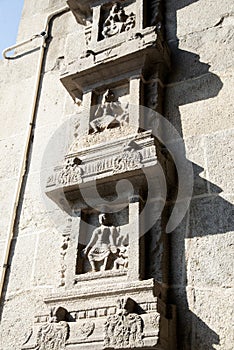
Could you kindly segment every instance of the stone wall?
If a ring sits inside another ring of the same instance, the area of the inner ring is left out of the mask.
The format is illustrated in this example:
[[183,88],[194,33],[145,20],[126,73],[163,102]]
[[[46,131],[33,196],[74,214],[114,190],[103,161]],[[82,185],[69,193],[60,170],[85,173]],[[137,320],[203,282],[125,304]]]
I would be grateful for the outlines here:
[[[170,301],[177,305],[178,319],[178,349],[195,350],[214,349],[231,350],[234,339],[231,339],[232,277],[231,259],[232,205],[234,200],[231,167],[233,159],[233,136],[232,97],[233,63],[231,43],[233,38],[233,10],[231,1],[186,0],[180,1],[166,0],[166,28],[167,38],[172,54],[172,69],[168,77],[166,88],[164,115],[173,124],[183,137],[186,158],[192,163],[194,172],[194,192],[189,211],[180,225],[170,236],[171,271],[170,276]],[[48,311],[43,299],[50,291],[56,291],[59,283],[61,232],[48,215],[41,192],[40,175],[43,154],[54,131],[71,115],[77,112],[78,108],[60,82],[59,78],[62,68],[82,53],[85,41],[81,25],[77,23],[70,11],[52,20],[50,38],[43,66],[43,73],[36,113],[36,120],[30,140],[31,146],[29,151],[17,215],[17,220],[3,295],[3,305],[1,312],[0,349],[5,350],[19,349],[25,340],[25,335],[31,328],[36,314]],[[0,61],[1,105],[0,155],[1,159],[0,189],[1,197],[0,250],[4,247],[16,191],[23,153],[26,148],[26,138],[39,52],[37,40],[18,50],[18,59]],[[65,5],[65,1],[44,0],[39,2],[26,0],[19,30],[18,42],[44,30],[44,23],[48,14]]]
[[233,340],[230,329],[231,321],[231,306],[233,298],[232,284],[233,280],[231,259],[233,222],[233,182],[231,174],[233,163],[233,102],[231,97],[233,82],[233,6],[230,1],[185,0],[181,1],[167,0],[166,5],[166,16],[167,39],[172,52],[172,71],[168,79],[165,107],[165,115],[183,136],[186,158],[192,163],[194,172],[194,189],[190,209],[180,226],[171,235],[171,292],[172,302],[178,306],[178,349],[232,349]]

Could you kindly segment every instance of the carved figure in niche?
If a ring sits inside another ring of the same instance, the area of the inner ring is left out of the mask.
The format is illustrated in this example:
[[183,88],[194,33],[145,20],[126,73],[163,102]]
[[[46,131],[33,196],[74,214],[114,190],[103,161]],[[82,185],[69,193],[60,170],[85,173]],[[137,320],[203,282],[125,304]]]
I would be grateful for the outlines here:
[[141,317],[137,314],[133,312],[135,303],[132,299],[128,298],[126,299],[119,299],[117,302],[117,307],[116,314],[108,317],[104,329],[105,333],[104,342],[104,347],[110,348],[133,348],[137,347],[144,346],[143,339],[143,321]]
[[42,326],[40,328],[37,335],[37,345],[36,350],[65,350],[65,344],[69,334],[69,328],[68,324],[65,320],[65,316],[67,311],[61,307],[51,311],[51,316],[49,322]]
[[115,3],[110,11],[110,13],[108,17],[104,22],[102,34],[104,38],[112,37],[113,36],[117,34],[122,32],[127,31],[135,27],[135,16],[132,12],[130,15],[126,15],[126,14],[123,8],[119,3]]
[[114,268],[117,269],[127,269],[128,267],[128,253],[129,247],[123,245],[118,248],[119,250],[118,254],[118,258],[114,261]]
[[112,124],[114,123],[119,126],[120,125],[122,126],[128,123],[128,105],[123,109],[120,102],[118,100],[115,96],[115,95],[109,88],[103,95],[102,101],[100,105],[98,107],[94,115],[95,119],[89,123],[95,134],[96,132],[102,131],[106,129]]
[[[99,220],[100,226],[94,230],[90,241],[86,247],[83,251],[83,256],[87,257],[90,263],[93,272],[107,269],[108,258],[111,253],[116,254],[117,252],[117,248],[114,243],[114,238],[117,234],[117,229],[113,226],[108,226],[108,222],[105,214],[99,214]],[[102,265],[98,267],[99,263],[103,263]]]

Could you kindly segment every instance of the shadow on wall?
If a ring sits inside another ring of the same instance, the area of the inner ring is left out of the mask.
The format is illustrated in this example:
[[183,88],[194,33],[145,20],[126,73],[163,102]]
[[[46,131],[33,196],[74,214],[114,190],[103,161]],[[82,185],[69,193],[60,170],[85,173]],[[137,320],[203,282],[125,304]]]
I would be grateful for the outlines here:
[[[208,350],[215,349],[214,346],[220,343],[220,336],[211,329],[194,313],[189,308],[189,304],[200,304],[200,310],[206,308],[208,315],[216,311],[207,305],[203,305],[204,300],[209,300],[207,296],[201,301],[201,294],[197,295],[195,288],[191,288],[188,304],[187,285],[187,274],[185,252],[185,238],[205,237],[213,235],[223,234],[234,230],[234,223],[232,217],[233,209],[233,205],[228,202],[218,195],[223,191],[219,187],[201,178],[200,174],[204,169],[193,163],[194,179],[194,184],[193,199],[191,203],[189,212],[180,225],[170,236],[171,265],[170,272],[170,302],[177,305],[178,319],[177,327],[178,345],[178,350]],[[193,53],[178,49],[179,41],[177,37],[177,11],[200,0],[168,0],[166,7],[167,19],[166,21],[168,42],[172,53],[172,70],[168,77],[168,88],[166,92],[166,102],[164,115],[175,126],[179,133],[183,136],[179,106],[203,100],[217,96],[223,85],[219,77],[209,71],[210,65],[199,61],[199,56]],[[204,280],[201,279],[200,283],[206,279],[205,269],[210,267],[204,267]],[[197,253],[197,264],[200,265],[199,256]],[[197,250],[202,249],[201,245],[197,245]],[[189,222],[189,229],[186,233],[188,224]],[[191,269],[195,270],[194,265]]]

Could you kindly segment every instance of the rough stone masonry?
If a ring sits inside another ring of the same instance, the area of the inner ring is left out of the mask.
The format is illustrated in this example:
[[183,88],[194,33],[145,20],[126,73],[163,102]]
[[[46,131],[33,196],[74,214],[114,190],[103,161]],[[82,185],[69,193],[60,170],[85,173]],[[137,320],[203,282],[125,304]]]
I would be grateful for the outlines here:
[[[33,40],[15,49],[13,58],[0,60],[1,108],[0,153],[1,161],[0,184],[0,267],[1,271],[0,350],[25,349],[161,349],[196,350],[213,349],[232,350],[234,341],[232,329],[233,311],[233,175],[233,15],[234,11],[232,1],[202,0],[146,0],[67,0],[25,0],[17,41],[18,45],[38,34]],[[168,232],[168,221],[174,229]]]

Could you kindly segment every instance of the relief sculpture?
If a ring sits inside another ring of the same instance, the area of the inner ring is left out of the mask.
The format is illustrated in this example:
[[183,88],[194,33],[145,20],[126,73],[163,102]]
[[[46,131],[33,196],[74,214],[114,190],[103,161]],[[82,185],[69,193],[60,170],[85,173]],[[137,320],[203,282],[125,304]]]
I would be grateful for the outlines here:
[[89,123],[94,133],[105,130],[113,124],[117,126],[121,126],[125,125],[128,121],[128,105],[123,109],[122,105],[118,100],[113,92],[109,88],[103,95],[101,104],[98,107],[94,114],[94,120]]
[[127,237],[123,237],[119,235],[119,228],[111,225],[106,215],[107,214],[99,214],[99,220],[100,226],[95,229],[92,234],[90,241],[82,252],[81,257],[88,259],[91,266],[92,272],[103,271],[113,269],[117,270],[121,269],[126,269],[128,266],[128,252]]
[[60,308],[53,312],[52,310],[52,314],[50,320],[45,324],[41,326],[38,332],[37,337],[37,345],[36,350],[65,350],[65,344],[69,334],[69,327],[67,322],[59,319],[58,315],[65,309]]
[[102,268],[98,267],[99,263],[103,263],[102,270],[106,270],[107,268],[108,258],[111,253],[117,253],[117,249],[114,243],[114,236],[116,236],[117,232],[116,228],[113,226],[107,226],[107,220],[105,214],[99,214],[99,220],[100,226],[94,230],[90,241],[86,247],[83,251],[83,255],[88,258],[93,272],[98,271]]
[[129,30],[135,27],[135,15],[136,14],[132,13],[129,15],[126,14],[123,8],[119,3],[115,3],[111,9],[109,15],[105,21],[103,27],[102,35],[105,38],[111,37],[115,35]]
[[113,348],[117,349],[122,348],[132,348],[144,346],[143,339],[143,321],[140,315],[133,312],[132,304],[135,303],[129,297],[127,300],[123,299],[118,300],[116,314],[108,317],[104,329],[105,333],[104,342],[104,348]]

